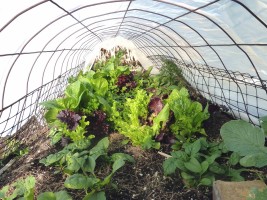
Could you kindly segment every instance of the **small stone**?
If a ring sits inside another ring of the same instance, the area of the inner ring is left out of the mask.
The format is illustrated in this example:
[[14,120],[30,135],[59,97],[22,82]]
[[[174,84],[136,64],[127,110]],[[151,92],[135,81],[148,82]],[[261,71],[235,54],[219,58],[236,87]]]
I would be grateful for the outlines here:
[[218,180],[213,183],[213,200],[242,200],[247,199],[252,188],[257,188],[261,190],[262,189],[266,188],[266,186],[264,182],[257,180],[251,181],[231,182],[227,182]]

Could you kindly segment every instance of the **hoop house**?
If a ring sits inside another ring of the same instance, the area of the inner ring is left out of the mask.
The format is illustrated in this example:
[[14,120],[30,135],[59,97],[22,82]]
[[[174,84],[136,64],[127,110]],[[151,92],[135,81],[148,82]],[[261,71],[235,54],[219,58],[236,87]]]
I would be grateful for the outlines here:
[[[30,132],[46,123],[43,119],[44,109],[39,103],[62,96],[67,85],[69,77],[76,76],[82,69],[90,69],[99,53],[101,48],[110,49],[118,45],[125,47],[130,50],[143,66],[154,66],[155,73],[162,67],[163,59],[171,60],[182,70],[182,74],[186,81],[201,95],[237,119],[243,119],[257,126],[260,126],[260,118],[267,115],[267,17],[267,0],[261,0],[127,0],[42,0],[30,0],[26,1],[13,0],[2,2],[0,9],[0,130],[0,138],[16,137],[27,128]],[[4,147],[0,144],[0,152],[4,152]]]

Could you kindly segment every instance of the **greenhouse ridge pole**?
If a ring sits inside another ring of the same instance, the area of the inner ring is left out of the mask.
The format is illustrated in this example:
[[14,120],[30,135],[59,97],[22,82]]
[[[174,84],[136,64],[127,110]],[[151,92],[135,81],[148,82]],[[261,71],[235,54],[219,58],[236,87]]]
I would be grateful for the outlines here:
[[116,34],[115,36],[116,38],[120,30],[121,26],[123,23],[125,19],[127,13],[132,2],[133,1],[130,1],[125,12],[121,22],[119,26]]

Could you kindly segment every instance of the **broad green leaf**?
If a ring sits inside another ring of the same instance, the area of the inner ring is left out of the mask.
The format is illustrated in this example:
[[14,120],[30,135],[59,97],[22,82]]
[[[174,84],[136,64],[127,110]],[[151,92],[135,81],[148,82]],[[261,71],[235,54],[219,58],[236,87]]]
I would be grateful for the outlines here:
[[223,166],[218,164],[217,162],[213,162],[209,167],[209,170],[214,173],[219,174],[225,174],[225,170]]
[[36,182],[34,177],[32,176],[28,176],[25,180],[25,181],[24,185],[26,190],[24,194],[24,196],[25,200],[33,200],[34,198],[34,192],[35,182]]
[[209,163],[207,161],[203,161],[201,164],[201,168],[202,168],[201,174],[204,174],[207,170],[209,167]]
[[185,148],[185,152],[189,155],[194,157],[194,155],[196,155],[199,151],[201,148],[201,142],[199,138],[198,140],[197,140],[193,143],[189,145]]
[[236,152],[242,156],[263,152],[261,153],[267,153],[266,147],[264,147],[265,139],[265,135],[263,131],[259,128],[254,126],[247,122],[240,120],[232,120],[232,121],[225,123],[222,127],[220,131],[220,133],[223,139],[225,144],[230,151]]
[[80,81],[75,81],[75,82],[71,84],[68,86],[67,87],[65,91],[66,96],[69,97],[69,102],[71,102],[71,103],[70,107],[74,109],[78,107],[82,98],[83,94],[85,93],[85,89],[83,85]]
[[195,177],[191,175],[189,175],[189,174],[185,172],[181,172],[181,175],[183,179],[188,180],[193,179],[191,180],[195,179]]
[[111,182],[111,179],[113,175],[113,173],[109,174],[109,175],[105,177],[103,181],[101,181],[100,186],[103,187],[107,185]]
[[63,133],[62,132],[58,132],[54,134],[51,138],[51,144],[53,145],[60,141],[62,137]]
[[99,78],[95,79],[90,79],[90,82],[93,87],[96,94],[102,96],[104,96],[108,90],[108,81],[104,78]]
[[57,200],[72,200],[72,197],[66,192],[68,191],[63,190],[61,191],[59,191],[55,193],[56,199]]
[[241,158],[239,154],[235,152],[233,152],[230,157],[229,160],[229,164],[231,165],[235,165],[239,162],[240,158]]
[[267,188],[263,189],[264,190],[259,190],[259,189],[255,187],[256,188],[252,188],[248,196],[247,200],[266,200],[267,194]]
[[50,192],[46,192],[42,193],[37,196],[37,200],[72,200],[71,196],[65,191],[63,190],[64,191],[55,192],[57,193]]
[[88,177],[81,174],[75,174],[70,176],[65,180],[64,185],[65,187],[71,189],[86,189],[91,187],[100,181],[98,180],[100,179]]
[[130,141],[128,139],[124,139],[121,143],[123,145],[125,145],[129,143]]
[[123,166],[125,165],[125,161],[122,159],[119,159],[115,160],[115,161],[112,166],[112,173],[114,173]]
[[245,170],[243,169],[238,169],[238,170],[230,168],[228,173],[229,174],[227,175],[231,177],[231,181],[243,181],[245,180],[241,175],[240,173]]
[[259,168],[263,167],[267,165],[267,154],[265,153],[258,153],[254,154],[248,155],[240,159],[240,164],[245,167],[252,167],[254,166]]
[[102,139],[97,143],[97,145],[93,147],[90,151],[90,155],[94,157],[96,159],[100,156],[106,154],[109,144],[109,142],[108,137],[106,137]]
[[207,178],[202,178],[199,183],[198,186],[202,185],[207,186],[212,186],[213,181],[211,180],[213,179]]
[[174,173],[176,169],[176,163],[175,165],[176,159],[172,157],[171,157],[167,159],[163,162],[163,167],[164,173],[165,175],[169,175]]
[[14,184],[16,185],[20,185],[20,184],[27,189],[30,189],[35,187],[35,182],[36,182],[34,177],[33,176],[29,176],[27,177],[23,180],[19,181],[18,184]]
[[86,77],[90,79],[91,77],[92,79],[95,73],[95,71],[91,70],[86,72]]
[[160,127],[160,124],[164,124],[168,121],[170,113],[169,104],[167,103],[159,113],[153,120],[153,128],[152,126],[154,134],[157,134],[161,128],[165,128],[164,127]]
[[95,158],[91,156],[88,156],[85,161],[83,165],[83,170],[88,171],[86,172],[94,173],[94,170],[96,165]]
[[113,161],[120,159],[123,159],[121,160],[132,162],[132,163],[135,162],[134,158],[131,156],[127,154],[123,153],[113,153],[111,157]]
[[171,152],[171,154],[173,158],[177,158],[185,162],[189,161],[190,158],[185,152],[181,151],[173,151],[175,152]]
[[96,192],[87,194],[83,199],[84,200],[106,200],[105,192],[101,191],[102,192]]
[[50,109],[46,112],[44,117],[45,117],[47,123],[51,124],[52,123],[56,121],[57,120],[57,116],[59,112],[59,110],[55,108],[52,108]]
[[221,156],[221,153],[219,152],[214,152],[212,155],[206,158],[206,161],[210,164],[214,163],[215,160]]
[[77,157],[79,156],[77,152],[76,154],[73,155],[69,158],[67,158],[67,169],[68,169],[74,172],[79,172],[77,171],[81,169],[81,167],[83,167],[85,160],[83,157]]
[[54,193],[52,192],[46,192],[42,193],[37,196],[37,200],[57,200],[57,199]]
[[[91,143],[91,139],[95,137],[92,137],[88,136],[88,137],[82,140],[80,140],[74,143],[70,143],[67,147],[64,148],[67,149],[71,151],[76,150],[81,150],[88,149],[89,146],[90,148]],[[83,120],[83,117],[82,118]]]
[[189,162],[185,162],[184,164],[186,168],[192,172],[197,173],[201,173],[202,169],[201,165],[197,159],[193,157],[192,157]]
[[45,158],[40,160],[39,162],[45,165],[46,166],[48,166],[58,161],[64,156],[66,155],[66,153],[62,151],[54,154],[49,155],[47,158]]

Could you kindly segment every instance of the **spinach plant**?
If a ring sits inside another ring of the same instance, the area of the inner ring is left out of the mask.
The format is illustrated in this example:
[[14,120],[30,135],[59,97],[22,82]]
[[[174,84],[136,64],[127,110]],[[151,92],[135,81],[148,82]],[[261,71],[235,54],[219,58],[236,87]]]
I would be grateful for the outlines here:
[[[112,177],[116,171],[122,167],[125,163],[125,161],[134,162],[133,158],[129,155],[122,153],[115,153],[109,157],[107,154],[109,143],[107,136],[98,142],[93,148],[89,148],[90,146],[90,140],[79,144],[75,143],[71,143],[62,150],[45,158],[40,161],[42,163],[46,166],[55,165],[59,167],[59,169],[69,175],[65,181],[64,186],[69,189],[84,189],[86,193],[85,199],[92,199],[96,196],[105,196],[103,191],[105,187],[110,184]],[[100,156],[111,163],[113,163],[111,172],[103,179],[98,178],[95,173],[96,163]]]
[[44,192],[40,194],[37,196],[37,200],[72,200],[72,197],[64,190],[56,192]]
[[222,157],[222,155],[228,152],[223,143],[218,142],[214,142],[210,143],[205,140],[207,139],[203,137],[192,143],[184,143],[181,150],[172,152],[171,157],[164,161],[163,166],[164,171],[165,175],[169,175],[174,173],[178,169],[183,180],[185,185],[188,187],[196,187],[202,185],[211,186],[216,177],[228,176],[233,180],[239,181],[244,179],[240,174],[244,169],[237,170],[230,167],[237,164],[239,158],[234,155],[232,155],[228,161],[228,165],[223,165],[217,162],[217,159]]

